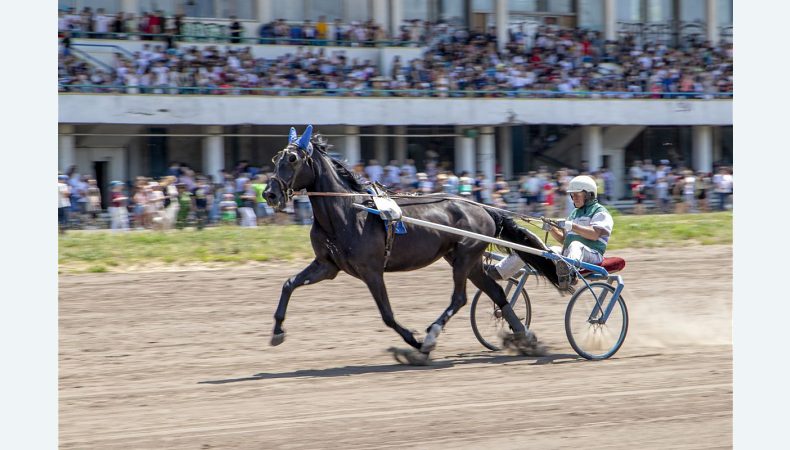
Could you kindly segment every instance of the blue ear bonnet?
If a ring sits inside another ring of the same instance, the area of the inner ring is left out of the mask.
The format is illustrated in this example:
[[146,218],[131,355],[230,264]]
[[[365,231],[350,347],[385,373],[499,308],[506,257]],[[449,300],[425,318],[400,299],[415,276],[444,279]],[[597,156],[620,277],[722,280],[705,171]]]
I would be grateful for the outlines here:
[[298,144],[299,147],[304,150],[308,150],[308,153],[311,153],[312,148],[308,149],[310,146],[310,139],[312,135],[312,125],[308,125],[303,134],[299,139]]
[[296,144],[298,148],[299,148],[307,152],[308,156],[312,154],[312,146],[310,143],[313,128],[312,125],[308,125],[305,131],[301,137],[297,137],[296,131],[292,126],[289,133],[289,144]]

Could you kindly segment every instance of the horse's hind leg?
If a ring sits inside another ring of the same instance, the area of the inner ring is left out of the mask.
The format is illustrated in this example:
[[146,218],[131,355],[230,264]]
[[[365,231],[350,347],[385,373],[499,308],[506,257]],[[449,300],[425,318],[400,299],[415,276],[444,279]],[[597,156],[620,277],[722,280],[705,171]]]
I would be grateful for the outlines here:
[[524,355],[541,356],[545,354],[547,349],[544,345],[540,343],[534,333],[526,328],[524,324],[520,321],[508,302],[502,287],[483,270],[482,261],[478,261],[478,263],[472,270],[469,275],[469,279],[490,298],[495,302],[500,309],[505,319],[513,332],[513,336],[503,336],[504,340],[503,344],[507,347],[515,348],[518,352]]
[[421,345],[416,339],[411,331],[408,330],[395,321],[393,312],[388,297],[384,282],[383,273],[367,273],[360,276],[367,286],[373,296],[385,325],[395,330],[402,338],[405,342],[416,349],[420,349]]
[[288,279],[283,285],[280,298],[277,309],[274,316],[275,322],[270,345],[275,346],[280,344],[284,341],[285,335],[282,325],[284,321],[289,300],[294,290],[299,287],[308,284],[314,284],[327,279],[334,279],[339,270],[332,262],[315,259],[309,266],[293,277]]
[[490,298],[495,302],[502,312],[503,316],[514,333],[519,334],[526,332],[526,328],[523,323],[519,320],[509,303],[503,289],[495,280],[485,273],[481,260],[480,263],[473,267],[469,274],[469,278],[476,287],[481,290]]

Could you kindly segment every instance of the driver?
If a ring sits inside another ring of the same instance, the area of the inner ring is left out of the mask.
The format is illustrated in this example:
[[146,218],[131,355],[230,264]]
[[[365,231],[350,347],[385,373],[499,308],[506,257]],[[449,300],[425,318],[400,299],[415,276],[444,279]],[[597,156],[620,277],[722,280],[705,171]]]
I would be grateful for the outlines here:
[[[582,175],[572,179],[567,190],[573,202],[575,208],[565,221],[560,221],[562,231],[551,225],[548,229],[549,233],[558,241],[563,243],[562,248],[552,247],[553,251],[561,251],[563,256],[599,266],[603,261],[603,255],[605,251],[614,225],[613,218],[605,207],[598,203],[597,196],[597,184],[590,176]],[[570,268],[565,264],[557,264],[557,270],[561,285],[565,279],[570,280]]]
[[[560,229],[544,222],[544,228],[558,241],[563,243],[563,247],[555,246],[550,248],[566,257],[597,265],[601,264],[614,225],[612,217],[606,208],[597,201],[597,184],[591,177],[584,175],[573,178],[570,182],[567,189],[575,208],[566,220],[559,221]],[[514,253],[492,268],[488,273],[496,279],[509,278],[505,270],[509,267],[516,267],[514,273],[524,266],[523,261],[508,261],[519,257]],[[572,274],[569,266],[558,261],[557,268],[561,291],[565,289],[572,283]]]

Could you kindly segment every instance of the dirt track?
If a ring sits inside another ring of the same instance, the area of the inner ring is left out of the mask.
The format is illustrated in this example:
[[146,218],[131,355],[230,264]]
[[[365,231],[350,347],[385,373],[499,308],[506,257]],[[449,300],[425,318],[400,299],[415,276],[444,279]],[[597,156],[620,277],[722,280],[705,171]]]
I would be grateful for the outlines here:
[[[362,283],[346,275],[296,291],[289,306],[286,343],[270,348],[268,342],[281,283],[302,265],[248,267],[219,270],[60,276],[59,433],[61,448],[89,449],[325,448],[709,448],[732,447],[732,246],[617,251],[627,260],[625,297],[631,318],[628,338],[620,352],[608,361],[590,362],[577,357],[566,340],[562,321],[568,298],[544,286],[531,288],[534,332],[550,347],[550,356],[538,358],[509,356],[484,350],[470,331],[468,305],[450,322],[433,354],[433,367],[398,366],[385,351],[390,346],[405,346],[397,335],[382,324],[373,300]],[[389,292],[397,320],[409,328],[422,330],[448,306],[451,287],[449,267],[443,262],[413,273],[387,275]]]

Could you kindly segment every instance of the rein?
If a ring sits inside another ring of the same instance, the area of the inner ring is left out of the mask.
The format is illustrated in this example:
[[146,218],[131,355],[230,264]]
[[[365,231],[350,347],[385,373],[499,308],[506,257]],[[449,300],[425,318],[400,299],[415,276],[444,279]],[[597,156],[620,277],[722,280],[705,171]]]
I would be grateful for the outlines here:
[[[430,197],[447,200],[461,201],[477,205],[487,209],[495,210],[503,213],[509,216],[518,218],[537,228],[543,229],[541,225],[544,221],[543,217],[539,218],[535,218],[503,209],[488,205],[468,199],[460,197],[452,197],[442,193],[420,194],[400,194],[394,193],[389,195],[390,198],[395,198],[414,199]],[[365,193],[350,193],[328,192],[306,192],[305,195],[313,197],[321,196],[322,197],[374,197],[374,195]],[[544,240],[544,243],[548,237],[548,231]]]
[[[515,217],[524,221],[531,225],[541,228],[537,223],[545,222],[545,218],[535,218],[485,204],[461,197],[451,197],[444,193],[418,194],[405,194],[389,193],[391,198],[415,199],[428,197],[446,200],[461,201],[477,205],[484,208],[498,211],[511,217]],[[294,193],[293,185],[294,185],[296,178],[295,174],[288,183],[283,180],[276,171],[270,178],[278,183],[286,198],[286,202],[292,200]],[[369,193],[337,192],[306,192],[305,195],[312,197],[374,197],[374,195]],[[295,152],[296,156],[309,166],[312,166],[312,157],[297,150]],[[289,153],[289,149],[283,149],[272,158],[272,162],[277,166],[282,158]]]

